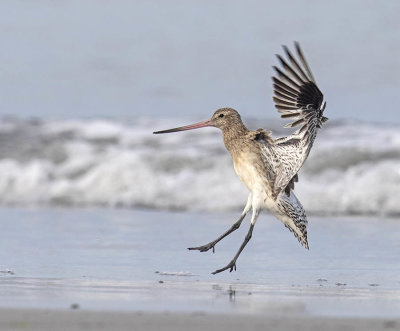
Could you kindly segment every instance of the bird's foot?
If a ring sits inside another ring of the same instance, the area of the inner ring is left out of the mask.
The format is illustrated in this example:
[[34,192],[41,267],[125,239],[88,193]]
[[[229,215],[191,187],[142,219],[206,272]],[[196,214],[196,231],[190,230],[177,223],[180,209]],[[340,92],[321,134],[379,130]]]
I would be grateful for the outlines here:
[[212,242],[208,243],[208,244],[197,247],[191,247],[187,249],[190,250],[199,250],[201,252],[205,252],[212,248],[214,254],[215,252],[215,244],[217,243],[213,242]]
[[215,275],[215,274],[219,273],[228,269],[230,269],[230,271],[231,273],[234,269],[236,272],[236,260],[232,260],[229,264],[224,267],[213,272],[211,273]]

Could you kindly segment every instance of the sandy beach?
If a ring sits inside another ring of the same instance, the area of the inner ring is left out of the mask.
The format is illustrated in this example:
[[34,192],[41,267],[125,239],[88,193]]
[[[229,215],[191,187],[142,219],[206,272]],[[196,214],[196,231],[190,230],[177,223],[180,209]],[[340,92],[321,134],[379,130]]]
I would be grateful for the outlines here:
[[69,209],[22,209],[2,208],[0,214],[3,224],[0,257],[0,318],[2,330],[30,329],[34,330],[127,329],[168,330],[227,329],[231,330],[265,328],[272,327],[277,330],[291,330],[295,326],[301,330],[338,329],[361,329],[366,330],[395,329],[400,327],[400,261],[400,225],[397,219],[386,219],[358,217],[330,218],[310,217],[309,233],[310,251],[304,250],[286,229],[277,220],[266,214],[261,216],[256,228],[254,238],[239,260],[237,272],[211,275],[212,271],[228,262],[246,231],[245,227],[217,246],[215,254],[190,252],[186,247],[205,242],[224,230],[233,220],[236,213],[171,213],[134,210]]
[[144,330],[148,331],[167,330],[230,330],[234,331],[245,330],[297,330],[301,331],[338,330],[400,330],[400,319],[376,319],[303,317],[299,318],[293,317],[286,318],[266,316],[230,315],[220,315],[195,313],[189,314],[151,313],[135,312],[131,313],[121,312],[65,311],[39,310],[4,310],[0,311],[0,330],[50,330],[55,331],[68,330],[72,331],[79,330]]

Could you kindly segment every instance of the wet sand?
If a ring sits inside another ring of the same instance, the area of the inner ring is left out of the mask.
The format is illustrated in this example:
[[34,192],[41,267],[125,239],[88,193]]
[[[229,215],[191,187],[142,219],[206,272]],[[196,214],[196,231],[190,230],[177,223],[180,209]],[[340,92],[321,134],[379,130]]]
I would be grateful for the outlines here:
[[163,330],[168,331],[191,330],[195,331],[216,330],[240,331],[245,330],[296,330],[301,331],[360,330],[369,331],[384,330],[400,330],[400,319],[377,319],[302,317],[298,318],[294,317],[284,318],[277,316],[222,315],[194,313],[190,314],[151,313],[135,312],[131,313],[119,312],[67,311],[37,310],[4,310],[0,311],[0,330],[27,330],[56,331],[67,330],[71,331],[78,330],[143,330],[150,331]]
[[246,330],[270,325],[278,330],[293,329],[295,324],[300,330],[318,330],[323,322],[333,329],[395,329],[399,327],[400,307],[400,221],[396,219],[354,217],[346,218],[326,218],[310,217],[309,232],[310,251],[304,250],[288,230],[275,219],[263,214],[257,223],[252,240],[238,261],[238,271],[211,275],[212,271],[228,262],[237,249],[247,230],[248,223],[217,246],[215,254],[189,251],[185,248],[207,242],[230,226],[237,215],[233,213],[222,214],[166,213],[132,210],[72,209],[0,209],[2,224],[2,238],[0,254],[0,329],[25,328],[42,330],[109,329],[123,329],[137,325],[137,329],[156,330],[161,325],[167,330],[216,328],[234,330],[246,324]]

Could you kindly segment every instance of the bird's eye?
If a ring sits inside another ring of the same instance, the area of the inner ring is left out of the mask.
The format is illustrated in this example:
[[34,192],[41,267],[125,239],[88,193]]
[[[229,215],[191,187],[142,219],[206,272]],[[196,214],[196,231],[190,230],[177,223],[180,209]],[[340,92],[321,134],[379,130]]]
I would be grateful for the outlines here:
[[224,114],[221,114],[217,117],[221,118],[224,117]]

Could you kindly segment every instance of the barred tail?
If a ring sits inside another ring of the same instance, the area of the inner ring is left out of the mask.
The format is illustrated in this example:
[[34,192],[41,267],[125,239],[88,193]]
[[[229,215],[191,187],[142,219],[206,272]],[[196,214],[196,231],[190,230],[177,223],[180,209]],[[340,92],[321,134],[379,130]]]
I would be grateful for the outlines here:
[[294,235],[303,246],[307,249],[309,249],[307,238],[307,227],[308,221],[304,210],[301,204],[296,197],[292,191],[288,197],[285,193],[281,193],[277,198],[277,207],[274,214]]

